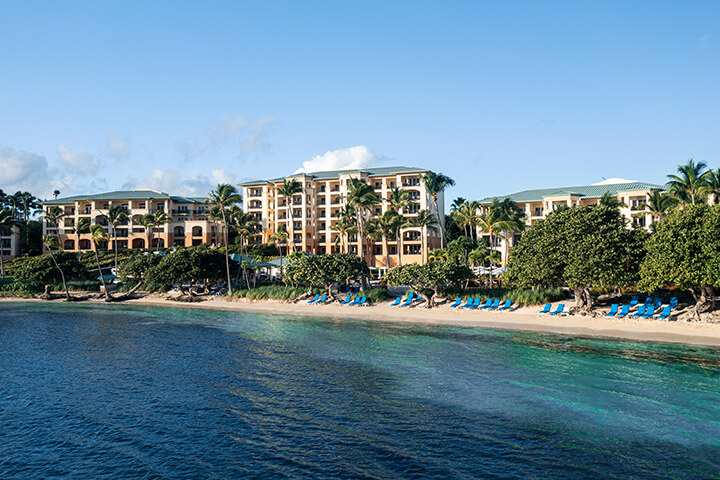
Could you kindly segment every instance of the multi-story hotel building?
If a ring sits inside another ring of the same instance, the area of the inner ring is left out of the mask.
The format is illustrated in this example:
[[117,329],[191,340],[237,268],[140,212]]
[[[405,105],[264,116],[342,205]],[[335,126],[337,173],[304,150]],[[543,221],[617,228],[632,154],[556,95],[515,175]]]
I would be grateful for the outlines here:
[[[544,218],[563,204],[569,207],[580,205],[597,205],[604,194],[609,194],[623,204],[620,208],[620,212],[628,221],[628,225],[636,225],[647,227],[653,222],[650,214],[643,215],[644,205],[648,200],[652,190],[665,190],[664,186],[642,182],[632,181],[621,179],[609,179],[599,183],[583,186],[561,187],[523,191],[500,197],[488,197],[479,201],[481,214],[485,214],[495,198],[499,200],[511,199],[515,205],[525,213],[525,220],[527,228],[538,220]],[[494,243],[491,247],[502,254],[502,263],[506,265],[509,248],[514,246],[522,233],[515,233],[506,240],[498,236],[494,236]],[[486,238],[489,242],[489,234],[482,232],[478,229],[478,235]]]
[[6,259],[13,258],[19,255],[19,230],[16,226],[9,229],[0,229],[0,252],[5,260]]
[[[117,191],[93,195],[74,196],[41,202],[44,212],[55,206],[63,209],[64,215],[58,224],[49,223],[43,215],[43,235],[52,234],[58,235],[63,251],[81,251],[94,249],[90,234],[76,234],[75,227],[80,219],[85,218],[89,219],[92,225],[100,225],[106,228],[112,233],[105,216],[110,206],[119,205],[127,209],[128,219],[124,225],[118,226],[117,233],[118,248],[130,248],[134,249],[155,248],[159,242],[161,248],[168,246],[186,246],[221,243],[219,226],[210,220],[206,214],[205,199],[174,196],[151,190],[137,190],[133,191]],[[153,214],[158,210],[166,211],[171,223],[158,226],[154,230],[148,246],[148,231],[140,222],[143,215],[149,213]],[[99,245],[101,249],[114,248],[112,234],[106,244]]]
[[[426,169],[403,167],[376,168],[300,173],[278,178],[241,183],[243,198],[243,210],[255,217],[262,227],[262,234],[254,241],[267,242],[280,225],[285,225],[287,232],[293,235],[288,244],[301,251],[316,254],[328,254],[343,251],[341,233],[333,230],[332,226],[336,224],[346,203],[349,178],[361,179],[370,185],[381,200],[372,210],[371,218],[377,218],[390,208],[387,201],[393,186],[410,192],[413,206],[398,212],[405,217],[414,217],[420,210],[428,209],[435,213],[431,198],[425,188],[421,176],[430,172]],[[427,260],[427,250],[440,247],[440,230],[426,228],[406,228],[402,229],[403,263],[421,263]],[[369,242],[369,249],[363,249],[369,266],[378,268],[393,267],[398,264],[398,241],[388,241],[390,265],[386,264],[383,241]],[[279,194],[277,189],[285,179],[298,181],[303,189],[290,200]],[[359,253],[361,239],[356,235],[349,237],[349,253]],[[441,192],[438,196],[438,210],[444,213],[444,198]],[[444,214],[439,214],[440,228],[444,228]],[[290,216],[287,211],[292,208],[294,226],[290,224]]]

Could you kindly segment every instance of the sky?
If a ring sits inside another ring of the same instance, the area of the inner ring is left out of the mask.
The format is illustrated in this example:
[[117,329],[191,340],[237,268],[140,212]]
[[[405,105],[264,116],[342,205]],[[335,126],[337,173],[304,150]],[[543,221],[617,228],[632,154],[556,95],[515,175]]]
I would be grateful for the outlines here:
[[720,168],[720,1],[666,1],[406,1],[283,2],[269,1],[149,2],[2,2],[0,11],[0,188],[7,192],[26,190],[47,199],[56,188],[64,196],[133,188],[151,188],[174,194],[203,195],[218,184],[332,168],[401,165],[428,168],[457,180],[446,196],[476,199],[528,189],[591,184],[612,176],[659,183],[690,157]]

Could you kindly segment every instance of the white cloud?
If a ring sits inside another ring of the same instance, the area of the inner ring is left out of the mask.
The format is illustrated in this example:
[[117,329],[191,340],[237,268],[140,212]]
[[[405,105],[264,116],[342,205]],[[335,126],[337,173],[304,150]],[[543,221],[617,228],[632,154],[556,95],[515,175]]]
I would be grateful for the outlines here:
[[118,160],[130,157],[132,150],[132,142],[129,137],[121,138],[116,133],[112,131],[107,133],[106,154],[112,158]]
[[210,176],[193,172],[189,172],[188,176],[183,176],[179,171],[168,169],[154,169],[150,174],[140,178],[130,177],[127,182],[123,185],[123,189],[151,189],[177,195],[198,196],[207,196],[209,191],[216,188],[219,183],[227,183],[234,184],[236,180],[235,174],[221,169],[212,169]]
[[6,192],[29,191],[37,196],[49,195],[54,189],[63,185],[61,181],[55,180],[55,173],[51,170],[45,157],[37,154],[14,149],[0,144],[0,188]]
[[377,162],[378,158],[367,146],[362,145],[342,149],[329,151],[322,155],[315,156],[311,160],[303,162],[302,167],[293,173],[307,173],[319,171],[353,169],[365,168]]
[[78,175],[90,175],[95,174],[98,168],[97,163],[91,155],[86,153],[82,149],[75,151],[71,150],[63,144],[58,144],[58,155],[61,163],[66,170]]
[[226,141],[238,134],[248,127],[252,123],[239,114],[232,117],[225,116],[221,124],[217,126],[207,127],[206,132],[207,136],[213,141]]

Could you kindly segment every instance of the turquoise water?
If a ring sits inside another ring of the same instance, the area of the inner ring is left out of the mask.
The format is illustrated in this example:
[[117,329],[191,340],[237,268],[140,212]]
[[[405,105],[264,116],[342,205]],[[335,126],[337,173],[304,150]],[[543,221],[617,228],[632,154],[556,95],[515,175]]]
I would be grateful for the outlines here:
[[17,303],[0,306],[0,478],[444,478],[630,478],[645,479],[720,478],[720,350],[708,347],[617,341],[487,329],[414,326],[346,320],[139,307]]

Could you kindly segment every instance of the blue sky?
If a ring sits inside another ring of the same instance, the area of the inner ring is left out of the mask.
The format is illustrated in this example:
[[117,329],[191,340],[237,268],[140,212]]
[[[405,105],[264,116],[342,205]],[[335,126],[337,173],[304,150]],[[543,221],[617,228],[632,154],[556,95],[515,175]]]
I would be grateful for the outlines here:
[[216,182],[278,176],[305,166],[398,165],[427,167],[454,177],[458,183],[447,195],[477,198],[531,188],[592,183],[610,176],[664,183],[665,175],[691,157],[720,168],[720,3],[647,1],[559,2],[311,2],[26,2],[0,5],[0,187],[6,191],[30,190],[45,198],[56,187],[65,195],[144,186],[184,194],[203,194]]

